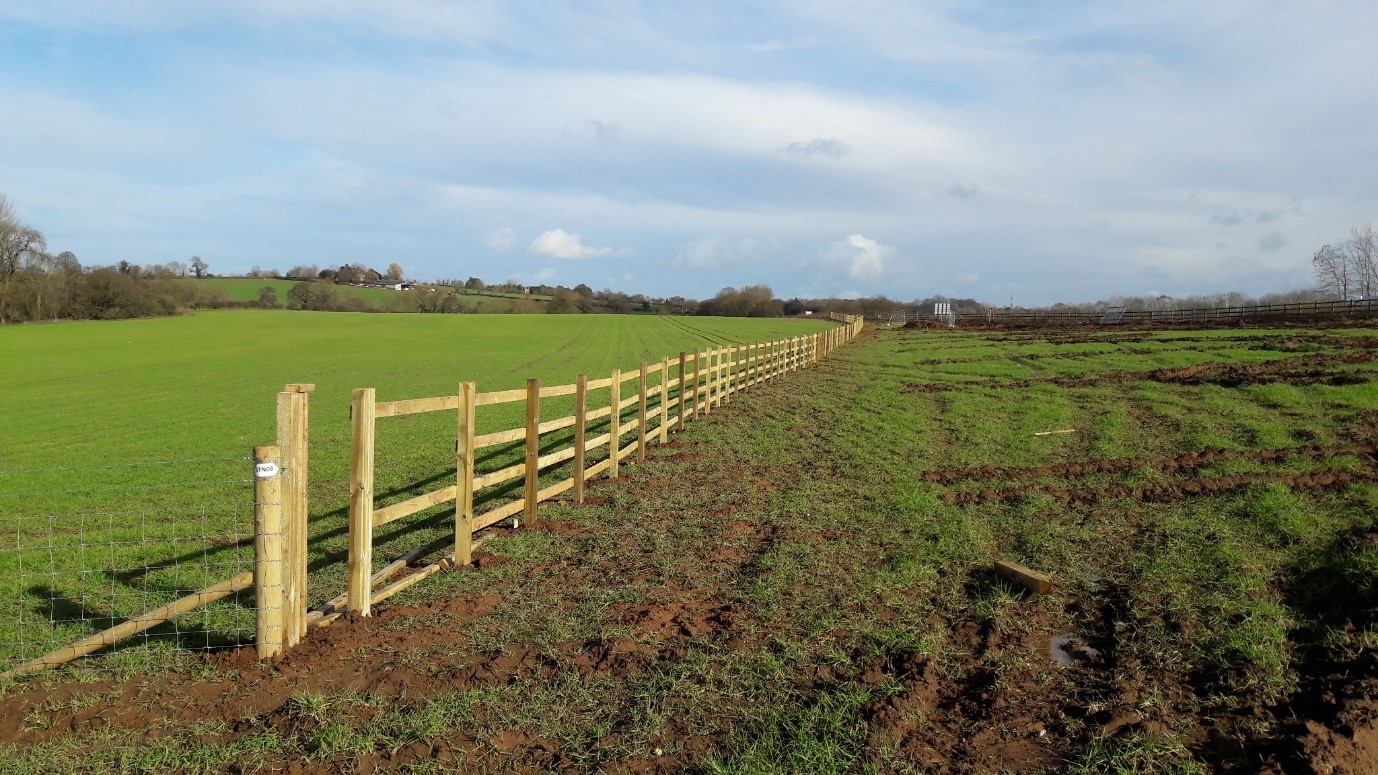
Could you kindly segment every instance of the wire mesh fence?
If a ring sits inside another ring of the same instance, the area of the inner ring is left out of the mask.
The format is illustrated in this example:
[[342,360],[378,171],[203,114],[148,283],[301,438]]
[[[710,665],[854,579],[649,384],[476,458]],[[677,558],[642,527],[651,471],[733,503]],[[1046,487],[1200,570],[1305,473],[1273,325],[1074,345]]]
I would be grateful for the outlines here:
[[[254,562],[252,459],[243,455],[88,466],[0,469],[0,673],[117,626],[132,633],[112,646],[117,649],[150,644],[193,650],[250,644],[255,636],[254,592],[251,585]],[[145,615],[218,585],[214,599],[167,620]]]

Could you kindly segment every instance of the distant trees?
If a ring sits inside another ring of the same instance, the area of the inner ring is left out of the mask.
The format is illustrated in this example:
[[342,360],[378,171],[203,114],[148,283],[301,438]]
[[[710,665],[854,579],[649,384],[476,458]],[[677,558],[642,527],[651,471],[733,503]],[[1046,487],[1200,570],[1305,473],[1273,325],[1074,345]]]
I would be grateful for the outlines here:
[[1371,225],[1351,228],[1350,237],[1337,245],[1324,245],[1313,257],[1312,261],[1318,289],[1325,293],[1343,300],[1354,298],[1372,298],[1378,294],[1378,239]]
[[196,278],[203,278],[207,273],[210,265],[199,256],[193,256],[190,261],[191,268]]
[[398,262],[393,262],[389,264],[388,270],[385,276],[390,283],[399,283],[403,281],[404,277],[404,271],[402,266]]
[[289,290],[287,294],[287,308],[294,310],[328,311],[340,309],[341,305],[338,293],[333,283],[326,281],[296,282]]
[[759,284],[744,287],[740,289],[732,287],[723,288],[714,298],[700,302],[697,311],[697,315],[706,315],[736,317],[780,317],[783,313],[783,303],[775,299],[772,289],[768,285]]

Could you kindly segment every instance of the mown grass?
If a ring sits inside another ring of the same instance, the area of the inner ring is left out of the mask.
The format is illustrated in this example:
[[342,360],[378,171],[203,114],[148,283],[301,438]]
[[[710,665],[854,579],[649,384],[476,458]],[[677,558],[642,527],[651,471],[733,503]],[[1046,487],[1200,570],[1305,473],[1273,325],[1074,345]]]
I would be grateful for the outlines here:
[[[0,519],[9,542],[0,558],[0,664],[28,656],[248,569],[252,528],[249,450],[275,439],[275,394],[288,382],[316,383],[311,400],[311,485],[313,602],[330,598],[339,586],[346,531],[350,391],[357,387],[375,387],[379,401],[454,394],[461,380],[474,380],[483,391],[522,387],[529,376],[550,384],[571,383],[579,372],[604,377],[615,367],[634,369],[640,361],[711,345],[802,335],[827,327],[819,322],[717,319],[688,322],[641,316],[408,316],[227,310],[167,319],[6,327],[0,330],[0,360],[12,365],[0,382],[0,401],[10,408],[0,418]],[[380,500],[396,500],[453,482],[455,417],[446,413],[380,420],[377,486]],[[179,621],[177,638],[185,645],[211,645],[243,634],[252,621],[240,598]],[[378,532],[379,565],[428,540],[442,541],[448,532],[434,511]],[[481,409],[478,433],[521,425],[520,404]],[[488,451],[483,464],[491,471],[521,455],[518,446]],[[569,399],[544,402],[545,419],[569,413]],[[50,634],[45,619],[74,619]],[[608,400],[605,390],[590,394],[591,407]],[[545,439],[552,446],[569,432]]]

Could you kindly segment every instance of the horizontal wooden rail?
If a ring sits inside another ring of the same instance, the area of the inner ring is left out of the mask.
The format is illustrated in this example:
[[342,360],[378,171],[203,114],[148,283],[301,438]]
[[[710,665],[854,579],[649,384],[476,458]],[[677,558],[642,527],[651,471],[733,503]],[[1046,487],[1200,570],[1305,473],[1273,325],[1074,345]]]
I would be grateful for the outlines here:
[[455,499],[458,489],[454,484],[404,501],[375,509],[373,513],[373,526],[377,528],[402,518],[447,502],[451,502]]
[[526,389],[516,389],[512,390],[499,391],[484,393],[479,393],[476,399],[476,406],[483,406],[524,401],[527,393]]
[[524,441],[526,437],[526,428],[517,428],[474,436],[474,449],[480,449],[518,441]]
[[442,396],[438,397],[380,402],[375,404],[375,416],[380,418],[410,415],[438,411],[455,410],[459,404],[458,396]]

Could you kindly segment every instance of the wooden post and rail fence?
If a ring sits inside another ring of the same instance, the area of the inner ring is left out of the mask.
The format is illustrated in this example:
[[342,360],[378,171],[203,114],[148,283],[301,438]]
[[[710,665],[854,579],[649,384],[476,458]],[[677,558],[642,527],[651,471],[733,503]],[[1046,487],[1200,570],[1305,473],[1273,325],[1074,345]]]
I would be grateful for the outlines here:
[[[36,672],[70,661],[166,622],[179,615],[253,586],[257,657],[272,659],[298,643],[309,628],[326,625],[348,612],[369,616],[372,606],[443,570],[470,565],[482,530],[507,519],[537,520],[539,504],[566,492],[582,504],[588,481],[597,477],[617,478],[623,460],[644,461],[647,445],[667,443],[670,431],[711,413],[738,393],[818,362],[859,334],[864,323],[859,316],[829,315],[841,326],[806,336],[687,352],[593,379],[581,373],[572,384],[542,386],[538,378],[529,379],[525,388],[480,392],[474,382],[460,382],[454,395],[379,401],[373,388],[354,389],[351,401],[348,582],[345,592],[312,611],[307,611],[307,561],[309,396],[315,385],[289,383],[277,397],[277,444],[254,447],[254,568],[3,673],[0,678]],[[374,491],[377,422],[386,418],[449,411],[456,412],[455,484],[379,507]],[[378,570],[373,569],[373,534],[377,528],[444,504],[453,505],[453,552],[395,581],[388,581],[420,554],[420,546]],[[480,407],[524,403],[524,422],[519,426],[477,435],[476,420]],[[522,442],[522,461],[491,471],[477,471],[478,451]],[[476,496],[520,479],[520,497],[476,513]],[[572,396],[573,414],[541,421],[542,400]],[[568,445],[542,454],[542,436],[571,430]],[[541,474],[570,462],[570,475],[542,487]],[[606,456],[590,465],[589,456],[607,447]],[[591,428],[607,431],[590,437]]]

